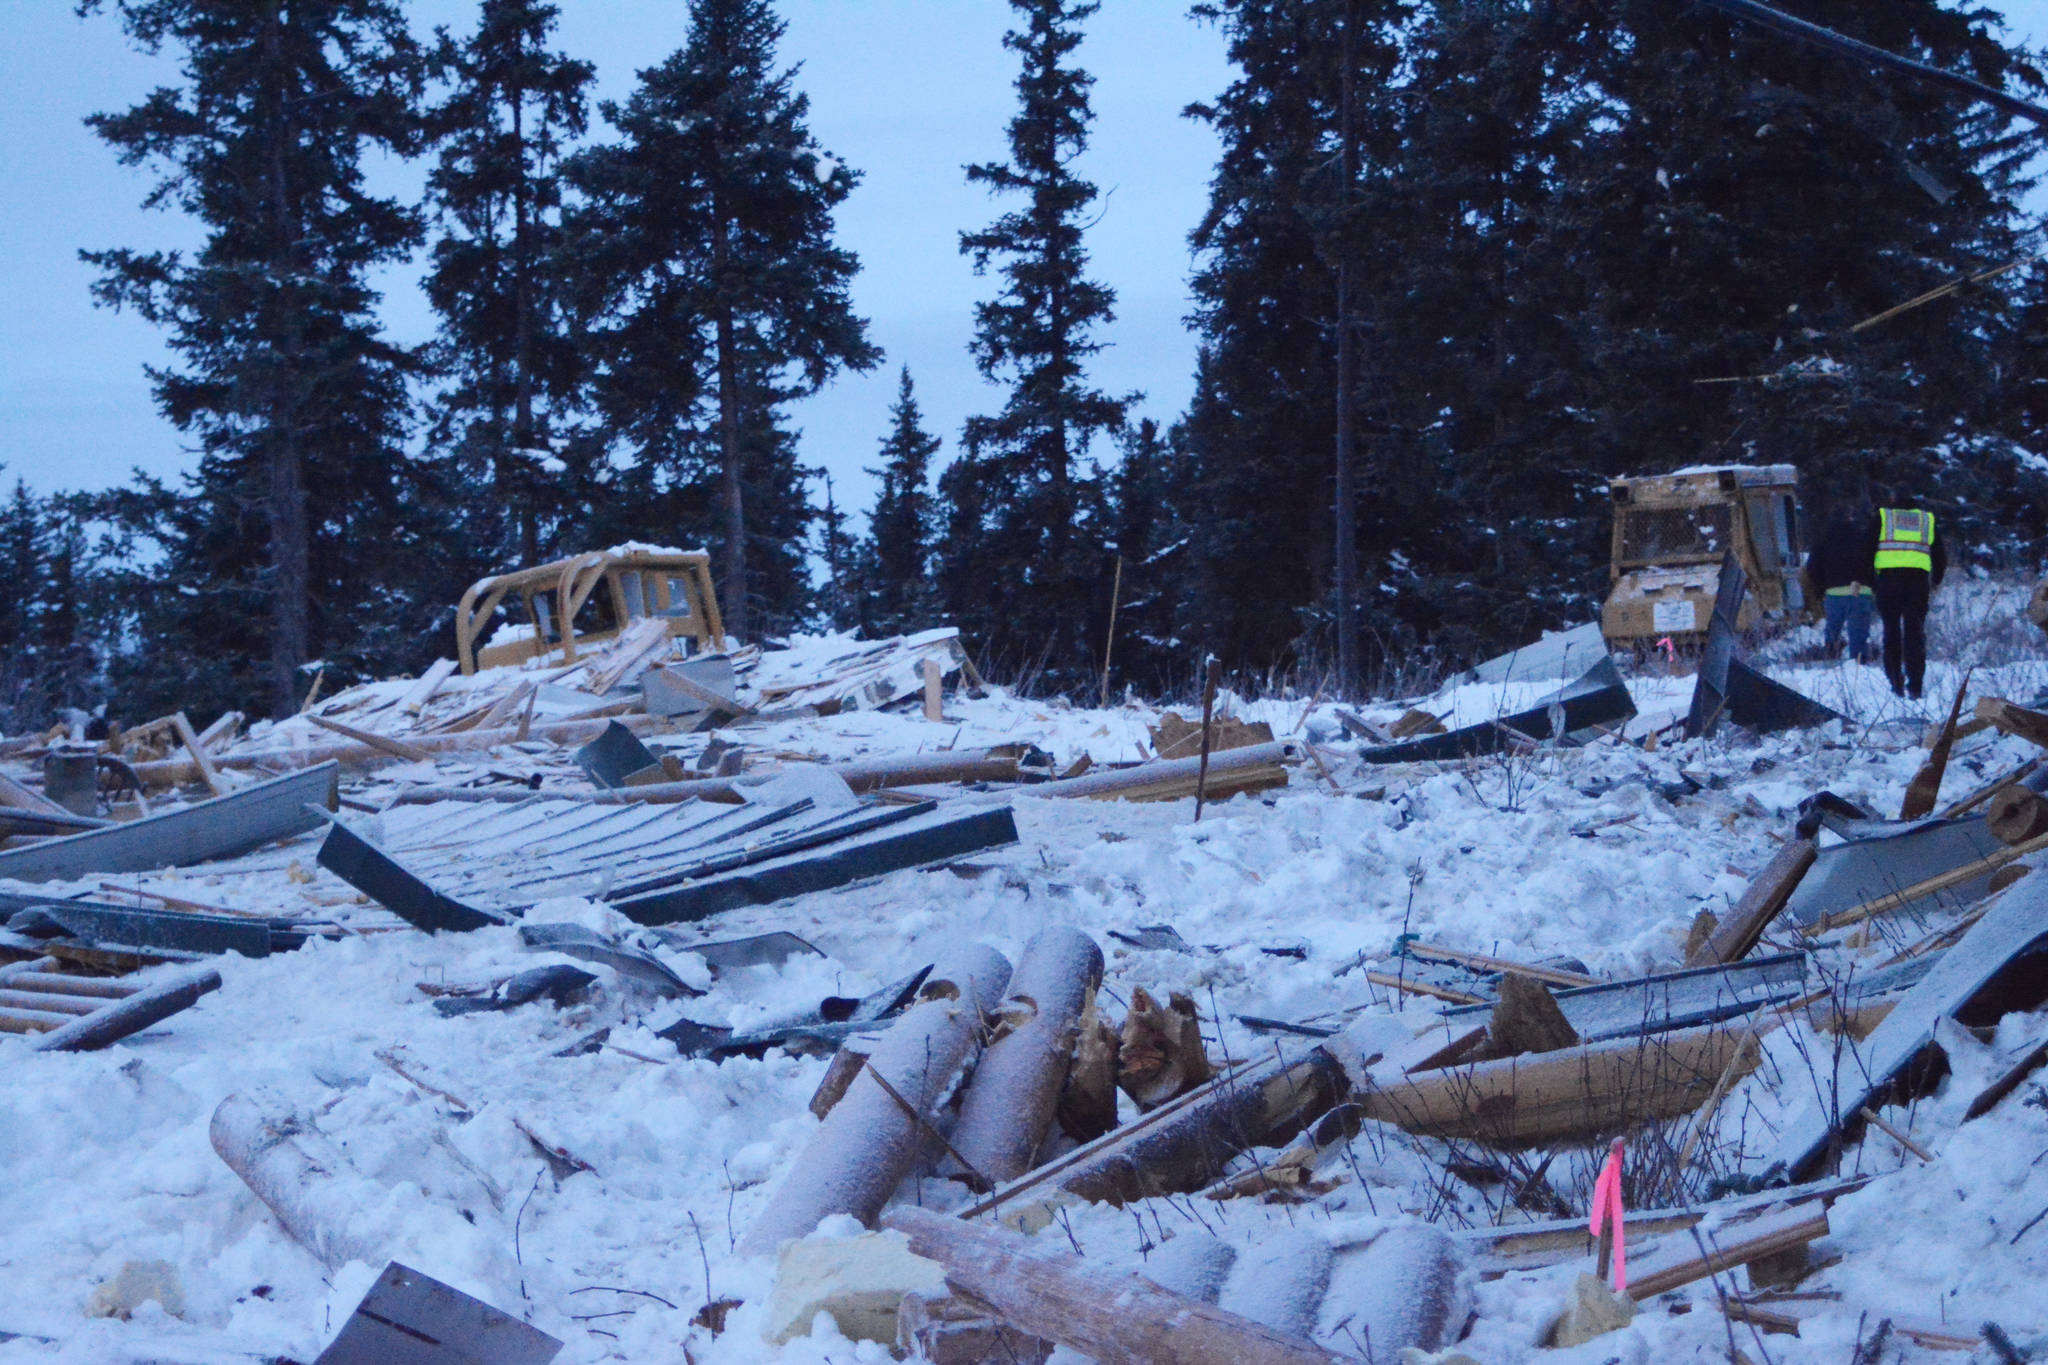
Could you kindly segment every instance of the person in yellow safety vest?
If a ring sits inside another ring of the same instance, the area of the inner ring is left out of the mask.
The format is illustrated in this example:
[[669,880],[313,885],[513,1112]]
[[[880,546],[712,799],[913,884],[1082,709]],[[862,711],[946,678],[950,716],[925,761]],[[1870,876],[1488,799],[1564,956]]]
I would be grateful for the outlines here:
[[1868,503],[1846,503],[1837,507],[1807,560],[1807,574],[1815,590],[1821,594],[1825,612],[1824,648],[1829,658],[1837,656],[1845,631],[1852,660],[1866,665],[1875,661],[1869,642],[1873,617],[1874,573],[1866,534],[1871,515]]
[[1917,700],[1922,696],[1925,667],[1925,620],[1932,590],[1939,586],[1947,567],[1946,543],[1937,534],[1935,514],[1919,508],[1881,507],[1870,526],[1870,559],[1875,579],[1875,603],[1884,626],[1883,664],[1893,692]]

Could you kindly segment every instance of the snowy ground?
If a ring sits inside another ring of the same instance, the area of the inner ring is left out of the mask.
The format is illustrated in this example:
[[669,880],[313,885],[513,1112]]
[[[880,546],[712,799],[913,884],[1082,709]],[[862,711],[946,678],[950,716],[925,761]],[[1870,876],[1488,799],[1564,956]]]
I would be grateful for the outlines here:
[[[1023,841],[957,870],[924,871],[721,916],[703,928],[710,939],[787,928],[827,954],[710,979],[690,957],[676,960],[709,994],[666,1004],[608,978],[594,1004],[442,1019],[418,986],[488,979],[537,964],[510,929],[430,937],[404,928],[313,864],[314,837],[225,867],[121,881],[216,905],[339,918],[363,931],[262,960],[222,960],[224,988],[166,1024],[95,1055],[34,1055],[0,1035],[0,1181],[10,1213],[0,1237],[0,1362],[313,1358],[382,1267],[357,1261],[332,1276],[288,1235],[208,1146],[208,1117],[229,1092],[267,1091],[341,1145],[363,1182],[355,1230],[402,1260],[562,1337],[564,1362],[883,1360],[886,1351],[824,1330],[774,1349],[760,1336],[772,1266],[733,1249],[816,1122],[805,1107],[826,1066],[822,1058],[686,1061],[650,1032],[678,1016],[745,1026],[829,995],[858,995],[899,977],[963,934],[1012,957],[1040,926],[1070,923],[1105,947],[1110,994],[1189,992],[1218,1058],[1273,1048],[1234,1016],[1307,1019],[1387,998],[1359,974],[1404,934],[1525,961],[1568,955],[1604,977],[1671,965],[1698,910],[1723,908],[1770,855],[1800,799],[1822,787],[1889,812],[1924,756],[1918,737],[1962,681],[1955,660],[1941,661],[1919,707],[1894,700],[1874,667],[1777,664],[1774,674],[1857,721],[1760,741],[1735,733],[1647,752],[1617,744],[1453,766],[1299,768],[1287,790],[1213,805],[1197,826],[1190,802],[1143,805],[1011,797]],[[1987,1117],[1962,1127],[1960,1110],[2004,1056],[2048,1033],[2048,1017],[2011,1017],[1934,1095],[1890,1116],[1936,1155],[1926,1164],[1876,1134],[1847,1163],[1890,1175],[1837,1204],[1824,1267],[1804,1287],[1840,1290],[1842,1306],[1795,1337],[1734,1333],[1750,1360],[1838,1365],[1849,1358],[1863,1312],[1975,1325],[1995,1317],[2022,1343],[2048,1332],[2048,1226],[2012,1238],[2048,1201],[2048,1124],[2024,1088]],[[1172,1234],[1209,1232],[1248,1244],[1288,1226],[1354,1239],[1389,1221],[1428,1214],[1457,1227],[1491,1221],[1502,1193],[1443,1178],[1439,1145],[1402,1138],[1360,1143],[1340,1185],[1309,1206],[1155,1200],[1134,1211],[1077,1207],[1061,1235],[1106,1264],[1140,1266]],[[1138,758],[1153,708],[1082,709],[997,696],[948,700],[949,723],[870,712],[747,732],[754,752],[834,758],[1030,740],[1068,762]],[[1570,1352],[1535,1349],[1580,1262],[1473,1285],[1479,1323],[1466,1350],[1483,1361],[1728,1361],[1731,1337],[1707,1282],[1647,1304],[1633,1327]],[[1936,641],[1999,663],[1977,671],[1970,692],[2028,701],[2048,688],[2048,660],[2017,659],[1981,591],[1953,593]],[[146,1302],[129,1321],[86,1318],[87,1300],[126,1263],[157,1259],[177,1268],[182,1317]],[[1964,793],[2032,752],[1993,733],[1961,744],[1943,794]],[[1331,709],[1282,698],[1235,704],[1282,734],[1338,735]],[[1631,682],[1643,712],[1683,706],[1692,680],[1651,674]],[[1166,922],[1193,953],[1122,949],[1107,932]],[[1866,946],[1832,951],[1875,961],[1937,925],[1889,923]],[[522,1133],[522,1124],[591,1167],[557,1180]],[[1770,1068],[1744,1084],[1741,1112],[1764,1123],[1772,1111]],[[615,1026],[606,1050],[568,1059],[549,1055],[601,1023]],[[743,1299],[718,1336],[691,1320],[709,1299]],[[1564,1159],[1552,1182],[1569,1190],[1585,1162]],[[432,765],[407,765],[379,781],[429,778]],[[1703,789],[1668,800],[1683,773]]]

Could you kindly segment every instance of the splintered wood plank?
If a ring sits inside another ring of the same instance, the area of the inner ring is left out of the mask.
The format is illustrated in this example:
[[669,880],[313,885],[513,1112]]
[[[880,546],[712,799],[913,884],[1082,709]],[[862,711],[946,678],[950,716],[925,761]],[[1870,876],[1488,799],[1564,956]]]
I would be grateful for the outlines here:
[[224,782],[210,759],[205,746],[198,737],[185,714],[179,711],[171,719],[171,724],[181,743],[192,758],[202,780],[212,794],[216,796],[226,795],[231,790]]
[[1717,922],[1712,933],[1684,960],[1686,968],[1734,962],[1747,955],[1756,945],[1765,929],[1781,912],[1817,857],[1818,845],[1812,838],[1793,838],[1781,846],[1732,907]]
[[1799,1247],[1829,1235],[1829,1220],[1827,1208],[1807,1204],[1760,1217],[1753,1222],[1701,1232],[1698,1242],[1686,1239],[1671,1250],[1632,1265],[1626,1294],[1639,1302],[1737,1266]]
[[319,716],[305,715],[306,719],[315,725],[387,754],[411,761],[424,761],[432,757],[427,750],[392,737],[360,729]]

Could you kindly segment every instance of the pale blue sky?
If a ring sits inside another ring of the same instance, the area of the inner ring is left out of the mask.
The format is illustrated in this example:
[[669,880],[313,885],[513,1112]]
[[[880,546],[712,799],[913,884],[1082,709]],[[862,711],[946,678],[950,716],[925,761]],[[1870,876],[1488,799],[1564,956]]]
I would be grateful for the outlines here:
[[[909,363],[932,429],[952,446],[965,416],[997,406],[1001,395],[977,376],[966,353],[973,303],[990,289],[957,252],[958,231],[983,224],[994,211],[985,193],[964,184],[962,165],[1003,154],[1003,128],[1014,107],[1015,58],[1000,46],[1011,11],[996,0],[785,0],[784,62],[801,62],[817,140],[865,176],[838,216],[841,238],[862,259],[854,299],[887,359],[871,375],[843,377],[797,410],[806,462],[830,469],[839,504],[864,511],[873,494],[861,467],[874,462],[900,364]],[[190,466],[178,435],[154,412],[142,366],[166,358],[155,331],[135,317],[92,307],[79,247],[187,245],[197,236],[177,215],[141,211],[148,176],[125,168],[78,121],[89,112],[123,106],[176,74],[170,62],[133,53],[110,16],[78,21],[68,0],[0,0],[0,177],[9,207],[0,222],[0,462],[39,489],[106,486],[126,479],[131,466],[166,475]],[[1194,350],[1182,327],[1190,262],[1184,235],[1202,211],[1216,140],[1179,110],[1220,90],[1230,77],[1219,34],[1188,20],[1181,0],[1112,0],[1092,23],[1080,57],[1095,76],[1096,135],[1086,168],[1106,195],[1089,241],[1096,273],[1118,289],[1118,314],[1094,373],[1110,391],[1145,390],[1144,411],[1169,418],[1187,402]],[[624,98],[636,74],[682,43],[683,0],[564,0],[558,46],[596,64],[600,97]],[[407,270],[386,278],[386,322],[400,340],[423,340],[433,321]],[[472,23],[472,0],[412,0],[415,28]],[[409,184],[416,168],[386,172]]]
[[[984,192],[965,186],[962,165],[1002,154],[1003,127],[1013,109],[1014,58],[999,45],[1011,11],[999,0],[783,0],[785,62],[801,62],[816,138],[866,177],[839,213],[840,237],[863,261],[854,296],[888,358],[873,375],[845,377],[797,410],[805,460],[830,470],[840,506],[865,511],[873,490],[861,467],[873,461],[900,363],[911,365],[931,427],[952,451],[963,417],[1000,404],[966,357],[973,303],[991,290],[957,252],[958,231],[983,224],[995,210]],[[88,113],[127,105],[176,74],[171,62],[134,53],[109,15],[79,21],[70,0],[0,0],[0,293],[0,463],[39,490],[103,487],[124,480],[132,467],[170,476],[191,464],[177,434],[154,412],[142,366],[166,358],[156,332],[131,315],[92,308],[79,247],[189,245],[197,236],[177,215],[141,211],[148,175],[121,167],[79,121]],[[1186,233],[1201,214],[1217,146],[1205,128],[1179,116],[1187,102],[1213,97],[1230,78],[1219,33],[1187,18],[1184,0],[1105,0],[1079,56],[1095,77],[1096,134],[1084,168],[1107,196],[1089,239],[1096,274],[1119,292],[1118,313],[1093,374],[1106,390],[1146,392],[1138,412],[1171,419],[1187,402],[1195,348],[1180,321],[1188,310]],[[597,65],[599,96],[623,98],[638,71],[683,41],[684,0],[564,0],[559,46]],[[407,270],[385,279],[387,325],[400,340],[423,340],[433,324]],[[411,0],[416,28],[469,26],[473,0]],[[2012,0],[2002,7],[2015,31],[2036,42],[2048,35],[2048,0]],[[389,168],[392,184],[416,184],[418,168]]]

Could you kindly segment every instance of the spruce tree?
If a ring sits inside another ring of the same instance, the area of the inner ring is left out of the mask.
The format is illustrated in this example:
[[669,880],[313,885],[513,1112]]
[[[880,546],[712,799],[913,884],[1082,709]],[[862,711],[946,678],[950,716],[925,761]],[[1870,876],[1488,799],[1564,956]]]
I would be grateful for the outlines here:
[[982,230],[961,234],[961,248],[980,275],[994,267],[1003,284],[996,297],[976,305],[972,354],[980,373],[1009,387],[1001,412],[968,419],[961,454],[941,485],[951,502],[946,581],[956,619],[1000,654],[1040,660],[1054,685],[1076,686],[1094,670],[1095,599],[1105,564],[1089,521],[1101,493],[1087,461],[1091,441],[1120,426],[1132,397],[1113,397],[1088,385],[1085,361],[1103,348],[1094,332],[1114,319],[1114,292],[1088,277],[1083,232],[1098,191],[1074,169],[1087,144],[1092,78],[1072,63],[1084,22],[1099,6],[1074,0],[1010,0],[1022,23],[1003,40],[1020,57],[1019,110],[1008,126],[1010,160],[967,167],[968,182],[1023,201]]
[[420,146],[423,59],[394,0],[301,0],[225,5],[198,0],[112,0],[129,36],[146,51],[176,51],[182,78],[130,109],[87,120],[126,164],[156,166],[162,175],[147,204],[180,209],[205,226],[206,242],[195,255],[122,249],[82,253],[102,273],[94,295],[166,329],[178,365],[151,373],[159,410],[197,443],[202,459],[182,505],[166,524],[140,524],[160,540],[170,592],[140,606],[163,681],[204,674],[232,696],[187,697],[194,710],[261,689],[280,716],[298,705],[298,669],[317,654],[340,652],[362,667],[392,668],[417,651],[418,618],[406,608],[418,555],[433,548],[432,528],[406,517],[415,494],[402,450],[409,358],[379,335],[372,270],[404,259],[422,236],[416,214],[367,188],[362,163],[370,151],[410,154]]
[[489,493],[471,500],[466,538],[475,572],[540,560],[544,528],[559,517],[563,490],[549,446],[583,376],[580,354],[565,324],[557,277],[562,189],[558,166],[565,145],[587,131],[585,90],[595,75],[592,66],[548,49],[559,7],[541,0],[483,0],[475,33],[442,53],[454,90],[435,113],[443,149],[429,181],[430,201],[441,228],[424,288],[442,322],[433,360],[449,384],[436,406],[433,436],[454,456],[458,477],[473,486],[488,482]]
[[[1801,467],[1809,507],[1882,485],[1920,490],[1973,526],[1976,500],[2007,509],[2022,501],[2014,465],[1965,433],[1993,420],[2004,379],[1996,349],[2025,329],[2000,327],[1997,290],[1859,333],[1855,323],[1953,273],[2013,258],[2018,139],[1983,111],[1694,10],[1635,0],[1598,12],[1528,0],[1431,4],[1236,0],[1215,6],[1242,76],[1202,109],[1224,140],[1194,286],[1203,346],[1188,422],[1189,486],[1204,519],[1196,551],[1213,644],[1234,662],[1258,666],[1318,653],[1326,548],[1288,528],[1318,526],[1332,386],[1329,271],[1340,260],[1355,283],[1360,537],[1368,637],[1390,655],[1433,645],[1452,664],[1595,614],[1607,587],[1608,477],[1702,463],[1786,461]],[[1801,12],[1883,46],[1997,80],[2013,60],[1963,13],[1932,0],[1875,8],[1827,0]],[[1338,37],[1329,27],[1341,7],[1358,13],[1359,175],[1333,195]]]
[[898,395],[890,410],[891,428],[879,445],[880,466],[866,470],[880,481],[865,548],[860,622],[863,629],[874,636],[898,634],[934,626],[939,598],[931,575],[936,515],[930,490],[931,464],[943,444],[924,430],[908,366],[900,371]]
[[[692,0],[689,41],[667,60],[640,73],[640,85],[625,103],[602,106],[622,140],[578,153],[566,169],[584,199],[573,225],[581,307],[590,323],[597,404],[632,454],[628,484],[651,491],[659,509],[688,514],[711,493],[715,516],[679,524],[719,546],[721,604],[729,631],[745,637],[758,613],[785,623],[799,614],[807,588],[786,565],[792,543],[799,559],[809,514],[801,471],[780,425],[779,406],[818,389],[840,368],[868,369],[880,358],[848,297],[857,259],[832,240],[832,214],[857,178],[813,141],[806,125],[808,101],[775,59],[783,28],[766,0]],[[648,525],[644,534],[672,538],[678,523]]]
[[857,544],[848,529],[848,516],[837,505],[830,476],[820,471],[825,491],[824,503],[815,513],[818,536],[818,556],[824,566],[825,580],[817,595],[818,612],[826,629],[849,630],[860,625],[861,574]]

